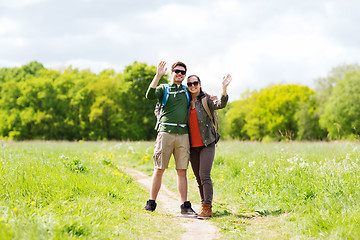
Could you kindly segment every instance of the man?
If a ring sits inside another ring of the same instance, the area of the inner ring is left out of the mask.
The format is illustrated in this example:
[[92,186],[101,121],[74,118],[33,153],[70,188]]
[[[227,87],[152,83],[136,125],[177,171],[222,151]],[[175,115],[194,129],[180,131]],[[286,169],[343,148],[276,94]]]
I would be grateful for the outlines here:
[[[177,62],[172,65],[171,71],[172,81],[169,85],[168,93],[168,99],[165,106],[159,111],[159,120],[158,133],[155,145],[153,158],[155,167],[152,178],[152,185],[150,193],[150,198],[145,206],[145,210],[150,211],[154,211],[157,205],[156,200],[158,194],[161,186],[162,178],[163,174],[168,167],[171,155],[174,155],[177,174],[177,181],[178,189],[182,203],[180,207],[182,215],[196,216],[197,214],[192,208],[190,203],[187,199],[187,180],[186,173],[189,161],[189,154],[190,150],[187,124],[188,120],[188,110],[189,102],[187,89],[183,90],[182,82],[185,78],[187,69],[185,64],[181,62]],[[149,100],[158,99],[161,103],[165,93],[165,89],[164,85],[157,86],[160,79],[166,72],[167,68],[165,68],[166,62],[162,60],[157,67],[157,71],[147,91],[146,96]]]

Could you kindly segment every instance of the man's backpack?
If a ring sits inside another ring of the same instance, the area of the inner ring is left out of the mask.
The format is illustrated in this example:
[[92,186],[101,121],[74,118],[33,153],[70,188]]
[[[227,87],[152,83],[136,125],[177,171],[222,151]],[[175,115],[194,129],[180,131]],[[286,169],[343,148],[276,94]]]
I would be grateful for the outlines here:
[[[163,84],[164,89],[164,93],[163,98],[161,104],[157,103],[157,105],[159,105],[157,116],[157,121],[155,126],[155,130],[157,130],[160,124],[160,117],[161,119],[162,111],[167,102],[171,93],[172,94],[176,97],[176,94],[182,93],[184,92],[187,98],[189,105],[190,100],[190,96],[185,85],[182,85],[182,90],[181,90],[174,92],[170,92],[170,89],[169,84]],[[182,127],[184,126],[181,124],[165,123],[161,123],[161,124],[168,125],[174,125]],[[186,125],[185,126],[186,128]]]
[[203,106],[209,117],[213,125],[215,130],[216,138],[215,143],[217,143],[219,141],[220,137],[220,133],[218,131],[218,124],[219,120],[218,119],[218,115],[216,110],[213,111],[213,113],[212,115],[208,105],[206,96],[205,98],[204,96],[201,101]]

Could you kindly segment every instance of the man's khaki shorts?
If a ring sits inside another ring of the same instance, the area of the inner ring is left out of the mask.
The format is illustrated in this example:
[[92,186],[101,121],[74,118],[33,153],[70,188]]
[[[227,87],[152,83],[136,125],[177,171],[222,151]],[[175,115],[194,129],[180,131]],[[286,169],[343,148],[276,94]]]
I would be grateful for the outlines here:
[[163,132],[159,132],[156,139],[153,158],[154,158],[154,162],[155,168],[160,169],[167,169],[169,164],[170,159],[172,153],[174,156],[176,169],[187,169],[188,167],[190,156],[190,150],[189,139],[188,134],[182,134]]

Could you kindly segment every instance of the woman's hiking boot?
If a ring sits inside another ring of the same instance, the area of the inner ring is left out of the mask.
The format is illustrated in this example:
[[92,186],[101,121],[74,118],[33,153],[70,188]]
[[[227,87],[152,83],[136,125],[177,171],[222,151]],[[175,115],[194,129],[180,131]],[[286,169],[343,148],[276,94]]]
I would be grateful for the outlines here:
[[197,217],[197,218],[202,219],[206,219],[212,216],[212,208],[211,204],[206,204],[202,203],[202,208],[201,212]]
[[155,201],[156,200],[151,200],[149,199],[146,204],[145,209],[147,211],[153,211],[155,210],[157,205]]
[[198,214],[192,209],[190,201],[185,201],[184,204],[183,204],[180,206],[181,210],[181,214],[183,215],[192,216],[196,217]]

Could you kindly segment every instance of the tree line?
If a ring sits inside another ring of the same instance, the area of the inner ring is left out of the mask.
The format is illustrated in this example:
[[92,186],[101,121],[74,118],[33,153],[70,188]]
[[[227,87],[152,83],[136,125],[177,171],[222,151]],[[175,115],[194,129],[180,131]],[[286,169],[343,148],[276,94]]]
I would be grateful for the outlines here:
[[[145,93],[156,72],[156,67],[136,62],[126,67],[122,73],[116,73],[113,69],[104,70],[97,75],[88,70],[79,71],[70,67],[62,71],[47,69],[40,63],[35,61],[18,68],[0,68],[0,137],[17,140],[36,139],[59,140],[151,140],[155,135],[153,130],[155,122],[153,110],[156,102],[145,99]],[[166,82],[166,78],[162,78],[160,82]]]
[[[0,138],[19,140],[38,139],[57,140],[151,140],[156,136],[154,128],[156,120],[153,112],[156,101],[145,100],[145,93],[156,72],[156,67],[141,63],[135,62],[119,73],[112,69],[107,69],[97,74],[87,70],[80,71],[71,67],[61,70],[46,69],[41,63],[35,61],[21,67],[5,68],[0,69]],[[332,69],[327,77],[316,79],[316,86],[314,90],[308,87],[294,84],[284,85],[272,85],[260,90],[247,91],[242,94],[240,100],[230,102],[225,109],[219,110],[220,130],[223,138],[264,141],[273,140],[313,140],[336,139],[358,139],[360,126],[360,67],[357,63],[349,65],[341,65]],[[165,84],[168,80],[168,76],[163,76],[160,82]]]
[[276,141],[281,140],[324,140],[345,139],[350,140],[359,139],[360,129],[360,65],[356,64],[344,64],[333,68],[326,77],[319,78],[315,80],[315,90],[308,87],[294,84],[286,85],[273,85],[258,91],[246,92],[242,95],[240,100],[231,102],[229,107],[224,110],[221,114],[222,125],[226,128],[222,131],[227,137],[244,140]]

